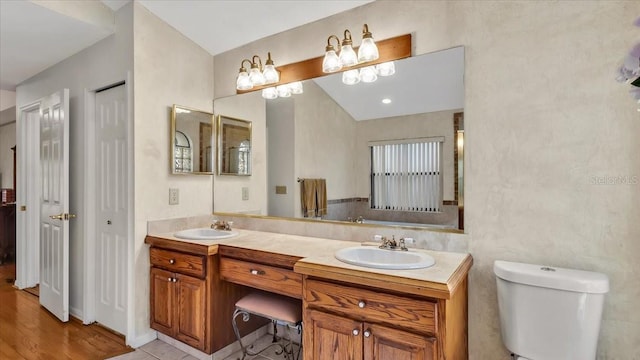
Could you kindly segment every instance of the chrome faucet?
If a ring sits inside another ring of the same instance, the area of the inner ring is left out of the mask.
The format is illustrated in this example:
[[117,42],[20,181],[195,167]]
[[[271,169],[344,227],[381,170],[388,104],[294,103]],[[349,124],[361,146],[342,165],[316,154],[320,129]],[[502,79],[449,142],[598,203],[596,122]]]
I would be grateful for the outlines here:
[[229,222],[222,220],[216,220],[211,226],[212,229],[216,230],[231,231],[231,225]]
[[384,237],[382,237],[382,245],[379,246],[380,249],[409,251],[407,247],[406,247],[404,238],[401,238],[397,243],[394,236],[391,237],[393,238],[389,240],[388,238]]

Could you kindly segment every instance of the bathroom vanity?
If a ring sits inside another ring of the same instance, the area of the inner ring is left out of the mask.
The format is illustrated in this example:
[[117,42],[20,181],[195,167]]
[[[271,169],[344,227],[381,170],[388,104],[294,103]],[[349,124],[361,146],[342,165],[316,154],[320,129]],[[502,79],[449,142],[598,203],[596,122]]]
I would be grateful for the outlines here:
[[[304,335],[304,358],[318,360],[340,358],[363,359],[467,359],[467,275],[473,260],[468,254],[420,250],[435,258],[435,265],[427,269],[404,270],[375,269],[346,264],[334,258],[335,251],[358,244],[353,242],[244,230],[239,230],[239,236],[230,239],[199,241],[177,239],[171,234],[150,234],[145,240],[151,247],[151,327],[206,353],[212,353],[235,341],[231,326],[231,316],[235,301],[254,289],[286,295],[301,300],[303,309]],[[265,323],[248,323],[246,330],[257,328]]]

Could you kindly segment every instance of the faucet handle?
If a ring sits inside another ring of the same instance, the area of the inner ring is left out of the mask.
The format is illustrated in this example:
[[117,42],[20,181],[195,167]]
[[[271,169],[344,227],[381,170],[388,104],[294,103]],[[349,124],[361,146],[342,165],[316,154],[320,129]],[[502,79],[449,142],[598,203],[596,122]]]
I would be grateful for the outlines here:
[[406,246],[404,237],[403,239],[402,237],[399,241],[398,247],[399,245],[400,250],[407,251],[408,251],[408,248]]

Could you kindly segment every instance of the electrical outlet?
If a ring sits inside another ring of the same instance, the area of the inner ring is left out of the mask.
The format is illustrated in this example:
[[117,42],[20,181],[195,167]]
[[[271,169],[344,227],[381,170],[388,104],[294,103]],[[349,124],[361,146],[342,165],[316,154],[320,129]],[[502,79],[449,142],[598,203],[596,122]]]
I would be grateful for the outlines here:
[[178,205],[179,203],[179,189],[175,188],[170,188],[169,191],[169,205]]
[[247,187],[242,187],[242,200],[249,200],[249,188]]

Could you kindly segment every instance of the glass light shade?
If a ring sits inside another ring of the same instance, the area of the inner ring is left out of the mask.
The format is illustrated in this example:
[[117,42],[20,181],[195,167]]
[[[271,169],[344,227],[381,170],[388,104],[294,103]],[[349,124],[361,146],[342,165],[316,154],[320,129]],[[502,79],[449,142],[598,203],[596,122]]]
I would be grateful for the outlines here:
[[358,57],[353,49],[351,45],[343,45],[341,48],[339,58],[342,65],[347,67],[355,65],[358,63]]
[[367,83],[375,82],[377,79],[377,75],[376,70],[374,66],[367,66],[369,67],[364,67],[360,69],[360,71],[359,75],[362,82]]
[[247,72],[243,71],[238,74],[236,85],[237,90],[249,90],[253,88],[253,85],[251,81]]
[[288,85],[290,90],[292,94],[302,94],[303,92],[303,86],[301,82],[300,81],[296,81],[289,84]]
[[330,73],[335,72],[341,69],[342,65],[339,58],[334,50],[330,50],[325,53],[325,55],[323,61],[323,72],[326,73]]
[[270,87],[262,90],[262,97],[265,99],[275,99],[278,97],[278,93],[275,87]]
[[377,47],[375,43],[372,38],[363,38],[362,43],[358,50],[357,60],[360,62],[364,62],[371,61],[375,60],[379,58],[379,52]]
[[263,74],[265,79],[265,83],[267,84],[276,83],[279,81],[279,74],[274,65],[267,65],[264,67]]
[[262,73],[258,68],[251,68],[250,72],[249,73],[249,78],[254,86],[258,86],[266,84],[265,83],[265,77]]
[[291,90],[288,85],[280,85],[276,87],[277,92],[279,97],[284,97],[282,98],[290,97],[291,95]]
[[356,69],[352,70],[349,70],[342,73],[342,82],[347,85],[352,85],[356,84],[360,82],[359,71]]
[[395,72],[395,65],[393,61],[388,61],[390,62],[381,63],[376,65],[376,69],[378,73],[378,75],[383,76],[389,76],[394,74]]

